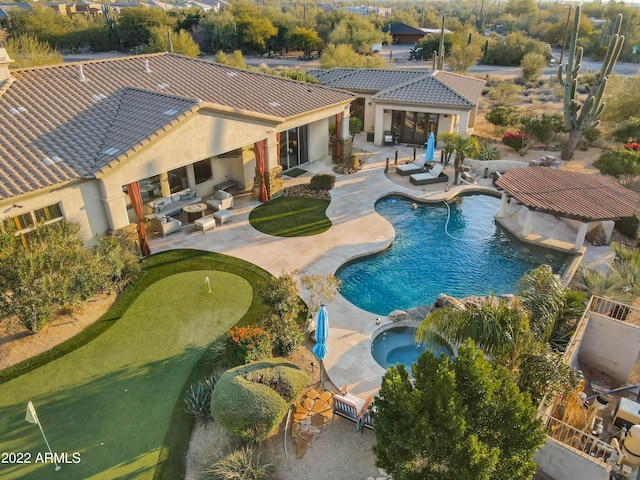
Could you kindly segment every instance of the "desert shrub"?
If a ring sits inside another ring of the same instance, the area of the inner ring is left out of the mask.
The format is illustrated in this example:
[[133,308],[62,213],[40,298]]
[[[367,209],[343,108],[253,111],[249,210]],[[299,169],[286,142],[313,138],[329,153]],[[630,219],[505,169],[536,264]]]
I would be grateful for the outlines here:
[[204,356],[205,361],[213,366],[228,367],[226,355],[225,350],[226,350],[225,345],[229,334],[228,331],[225,335],[221,335],[209,345],[207,347],[205,351]]
[[480,151],[478,157],[478,159],[486,161],[495,160],[500,159],[502,155],[499,149],[487,142],[482,142],[480,146]]
[[359,133],[362,132],[362,121],[360,118],[356,117],[349,117],[349,131],[353,134]]
[[251,362],[272,357],[270,335],[264,330],[260,328],[251,326],[243,327],[234,326],[228,333],[225,344],[225,355],[227,364],[233,366],[242,365]]
[[584,131],[583,136],[586,140],[590,142],[594,142],[601,138],[602,134],[602,132],[598,129],[594,127],[588,129]]
[[231,452],[225,455],[221,455],[212,465],[205,469],[205,472],[211,474],[213,479],[218,480],[261,480],[271,478],[273,471],[273,464],[266,463],[259,448],[255,449],[247,445]]
[[210,409],[211,399],[211,395],[219,377],[217,376],[211,376],[191,385],[184,396],[185,408],[185,412],[201,420],[203,423],[212,418]]
[[640,174],[640,154],[629,150],[611,150],[602,154],[597,160],[593,162],[593,166],[599,170],[604,175],[611,176],[615,181],[628,188],[636,179]]
[[613,138],[617,141],[622,143],[635,142],[640,141],[640,118],[630,117],[621,125],[614,129],[612,133]]
[[507,105],[515,103],[519,100],[519,96],[523,88],[512,83],[503,82],[492,88],[488,95],[489,99],[493,101],[497,105]]
[[497,106],[485,114],[485,119],[495,126],[498,127],[508,127],[518,125],[520,117],[520,112],[516,109],[512,107],[502,106]]
[[273,355],[278,356],[287,356],[292,354],[297,351],[304,339],[304,336],[294,316],[290,314],[282,316],[275,314],[271,314],[264,317],[260,320],[258,325],[270,334],[271,338]]
[[638,232],[640,225],[640,220],[635,216],[628,217],[623,217],[615,222],[615,226],[618,231],[624,235],[630,238],[637,238]]
[[310,380],[307,374],[291,363],[280,359],[270,359],[230,369],[221,376],[211,396],[211,412],[215,421],[228,431],[246,441],[261,441],[275,433],[289,407],[299,396]]
[[[539,117],[522,116],[522,128],[523,132],[546,146],[556,137],[560,130],[564,128],[561,117],[558,115],[548,115],[544,114]],[[559,119],[555,117],[560,117]]]
[[523,78],[528,81],[534,80],[538,78],[543,70],[547,66],[547,62],[546,58],[542,53],[531,52],[524,55],[522,59],[521,64],[523,72]]
[[508,132],[503,135],[502,139],[502,143],[516,151],[520,151],[521,149],[525,148],[527,143],[530,139],[529,135],[519,132],[511,133],[513,132]]
[[335,183],[335,176],[328,174],[316,174],[311,178],[310,183],[311,188],[318,190],[322,190],[329,191],[334,187]]

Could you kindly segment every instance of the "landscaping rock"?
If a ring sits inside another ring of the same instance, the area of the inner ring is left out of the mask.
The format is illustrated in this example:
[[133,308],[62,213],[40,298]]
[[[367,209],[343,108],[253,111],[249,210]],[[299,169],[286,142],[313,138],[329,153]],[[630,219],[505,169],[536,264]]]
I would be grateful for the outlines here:
[[396,322],[407,320],[410,320],[410,318],[405,310],[395,310],[388,314],[388,316],[389,320],[395,323]]
[[309,442],[306,441],[299,437],[295,437],[296,450],[297,448],[296,458],[299,459],[303,456],[306,450],[309,446]]

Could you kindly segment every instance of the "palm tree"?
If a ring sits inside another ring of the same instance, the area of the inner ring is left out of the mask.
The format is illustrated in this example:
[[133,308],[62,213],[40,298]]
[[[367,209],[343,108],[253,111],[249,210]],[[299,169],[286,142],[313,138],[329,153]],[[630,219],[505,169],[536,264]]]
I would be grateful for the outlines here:
[[496,362],[505,366],[516,375],[520,386],[529,390],[535,396],[541,395],[538,386],[544,384],[556,391],[573,388],[575,379],[571,367],[561,362],[562,353],[551,348],[565,344],[584,308],[584,294],[576,293],[562,286],[560,279],[554,275],[550,267],[543,265],[521,277],[519,296],[513,299],[496,301],[491,295],[479,306],[472,305],[462,309],[450,307],[439,309],[427,315],[417,330],[417,340],[431,340],[440,344],[457,345],[469,338]]
[[454,184],[457,185],[459,176],[462,171],[462,165],[466,157],[467,158],[473,158],[479,155],[480,149],[480,144],[476,138],[470,137],[465,138],[458,135],[458,139],[455,143],[455,169]]
[[459,134],[452,132],[443,132],[442,134],[438,135],[437,139],[443,142],[444,160],[445,165],[449,164],[451,157],[455,151],[456,145],[460,138],[461,138]]

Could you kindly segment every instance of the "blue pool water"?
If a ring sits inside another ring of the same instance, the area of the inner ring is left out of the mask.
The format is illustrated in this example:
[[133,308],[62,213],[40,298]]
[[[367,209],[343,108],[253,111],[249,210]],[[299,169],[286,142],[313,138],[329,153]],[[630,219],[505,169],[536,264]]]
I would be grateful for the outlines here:
[[426,350],[431,351],[436,357],[444,354],[452,356],[452,352],[445,348],[440,347],[432,343],[416,343],[414,339],[417,328],[409,326],[397,326],[386,330],[377,335],[372,341],[371,352],[377,363],[386,369],[393,365],[400,363],[406,366],[408,372],[411,372],[411,364],[417,361],[418,357]]
[[335,275],[342,281],[341,294],[348,300],[362,309],[376,314],[385,315],[394,310],[432,304],[441,292],[456,297],[518,292],[517,282],[524,273],[544,263],[550,265],[555,273],[562,272],[570,259],[569,255],[522,243],[494,224],[493,216],[499,208],[500,198],[480,194],[460,197],[449,204],[451,216],[447,225],[448,209],[444,202],[433,204],[418,204],[417,209],[412,209],[413,200],[400,196],[386,197],[376,202],[375,210],[393,224],[396,236],[391,246],[383,252],[351,261],[340,267]]

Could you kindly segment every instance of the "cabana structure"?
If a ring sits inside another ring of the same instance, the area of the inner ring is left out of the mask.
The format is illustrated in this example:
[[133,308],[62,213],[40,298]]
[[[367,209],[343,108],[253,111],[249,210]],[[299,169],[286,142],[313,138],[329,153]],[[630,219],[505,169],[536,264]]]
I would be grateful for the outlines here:
[[573,249],[577,251],[581,249],[588,231],[601,225],[608,243],[616,220],[636,214],[640,201],[640,195],[598,174],[592,174],[536,166],[532,167],[515,168],[508,171],[497,180],[496,185],[503,190],[500,208],[496,218],[511,231],[524,239],[530,237],[534,221],[534,212],[540,212],[560,219],[577,231]]

